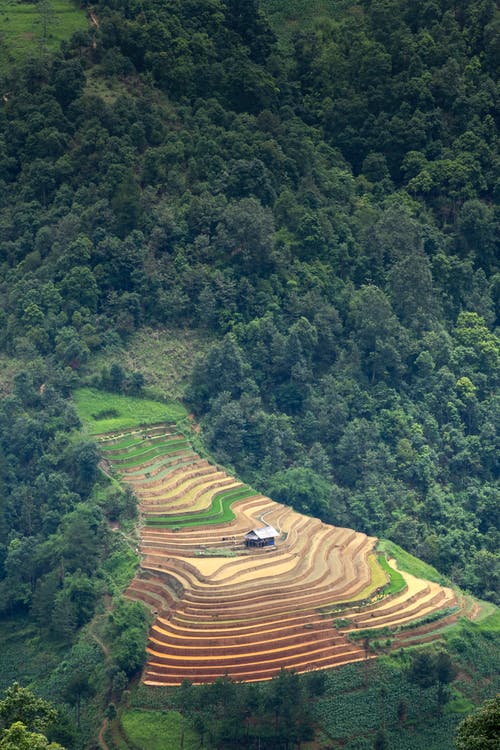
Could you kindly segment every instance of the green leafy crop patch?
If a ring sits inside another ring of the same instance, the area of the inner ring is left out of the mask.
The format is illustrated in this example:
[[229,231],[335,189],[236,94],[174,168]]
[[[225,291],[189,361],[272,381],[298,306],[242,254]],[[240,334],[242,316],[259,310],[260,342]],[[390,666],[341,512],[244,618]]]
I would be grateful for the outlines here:
[[401,591],[406,587],[406,583],[403,577],[400,573],[390,566],[388,561],[384,555],[378,555],[378,561],[383,570],[389,575],[389,582],[384,589],[384,593],[388,595],[397,593]]

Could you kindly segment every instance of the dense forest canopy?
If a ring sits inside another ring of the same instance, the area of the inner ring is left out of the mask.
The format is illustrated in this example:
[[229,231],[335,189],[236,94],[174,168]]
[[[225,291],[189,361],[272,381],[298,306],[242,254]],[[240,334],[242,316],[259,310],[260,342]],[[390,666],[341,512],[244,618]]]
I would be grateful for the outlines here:
[[[99,590],[88,574],[105,553],[108,542],[102,508],[88,500],[96,474],[97,450],[73,435],[78,419],[64,398],[81,381],[92,377],[92,357],[103,350],[109,356],[141,326],[188,326],[206,331],[216,340],[196,366],[185,398],[203,422],[205,440],[213,454],[261,490],[325,520],[387,537],[410,549],[477,594],[498,601],[499,340],[496,331],[500,284],[498,269],[498,139],[494,117],[498,99],[498,10],[491,0],[436,1],[380,0],[338,4],[336,13],[297,30],[285,49],[254,0],[114,0],[91,6],[97,24],[74,35],[54,58],[41,49],[18,68],[3,71],[2,89],[9,92],[0,105],[0,347],[24,366],[0,412],[0,474],[3,488],[0,524],[1,600],[4,609],[25,608],[63,637],[90,618]],[[115,365],[99,382],[116,390],[142,387]]]

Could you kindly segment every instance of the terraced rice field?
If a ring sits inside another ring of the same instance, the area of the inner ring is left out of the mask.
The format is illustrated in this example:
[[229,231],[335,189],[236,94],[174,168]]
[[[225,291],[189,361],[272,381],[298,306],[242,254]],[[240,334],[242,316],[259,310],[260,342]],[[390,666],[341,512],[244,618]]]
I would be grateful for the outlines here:
[[[179,685],[185,678],[195,683],[208,682],[226,674],[235,680],[256,681],[272,678],[284,667],[301,672],[367,659],[363,641],[366,633],[390,632],[394,646],[431,638],[455,618],[463,605],[452,590],[401,571],[403,585],[389,587],[389,576],[379,564],[374,550],[377,539],[349,529],[330,526],[259,494],[194,453],[189,441],[171,425],[159,424],[99,436],[104,468],[133,489],[138,498],[141,523],[141,571],[126,592],[128,596],[145,602],[156,615],[148,645],[148,659],[142,678],[148,685]],[[243,538],[249,530],[270,524],[279,532],[274,548],[246,549]]]

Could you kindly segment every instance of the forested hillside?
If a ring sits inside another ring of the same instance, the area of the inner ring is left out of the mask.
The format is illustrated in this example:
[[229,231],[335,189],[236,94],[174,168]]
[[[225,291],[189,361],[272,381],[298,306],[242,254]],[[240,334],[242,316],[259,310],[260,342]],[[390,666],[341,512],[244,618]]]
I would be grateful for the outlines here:
[[57,705],[59,715],[21,692],[24,704],[11,711],[20,689],[12,687],[0,701],[0,747],[31,740],[36,730],[71,750],[93,747],[109,719],[108,746],[128,750],[127,738],[115,736],[120,726],[135,746],[152,748],[143,713],[116,708],[181,708],[184,717],[147,714],[163,742],[173,720],[185,745],[275,747],[316,735],[319,747],[342,743],[348,749],[450,747],[458,716],[496,691],[498,614],[492,604],[472,605],[478,620],[443,629],[438,651],[412,649],[369,663],[302,678],[285,674],[260,690],[222,680],[204,689],[171,694],[142,687],[120,704],[121,696],[144,661],[148,616],[142,607],[119,597],[137,568],[136,498],[100,474],[95,434],[130,402],[117,394],[177,396],[185,386],[184,401],[201,430],[178,407],[135,399],[131,424],[184,420],[191,442],[255,490],[333,524],[388,538],[432,564],[451,581],[481,597],[500,602],[498,456],[500,344],[498,242],[499,159],[497,130],[500,17],[494,0],[260,0],[119,0],[18,3],[4,1],[0,6],[0,633],[2,648],[0,689],[17,679]]
[[[337,3],[330,15],[296,25],[282,45],[256,2],[232,0],[115,0],[93,6],[93,26],[74,35],[53,58],[39,49],[19,67],[3,70],[0,124],[1,348],[23,372],[5,405],[2,472],[5,491],[0,538],[4,577],[9,578],[24,545],[61,535],[89,490],[96,464],[89,447],[64,446],[75,418],[58,397],[92,374],[92,357],[103,351],[112,363],[114,350],[143,325],[199,328],[216,340],[194,369],[186,400],[202,420],[204,437],[214,455],[260,489],[324,519],[394,539],[479,596],[498,600],[498,404],[499,340],[495,333],[498,310],[498,144],[495,120],[498,73],[498,12],[492,0]],[[16,602],[33,606],[33,584],[57,559],[42,546],[42,561],[19,589],[7,587]],[[101,382],[118,390],[140,388],[143,382],[116,367]],[[284,7],[271,1],[261,8],[282,19]],[[23,448],[25,430],[41,438]],[[20,446],[12,448],[12,423]],[[51,503],[58,507],[46,521]]]

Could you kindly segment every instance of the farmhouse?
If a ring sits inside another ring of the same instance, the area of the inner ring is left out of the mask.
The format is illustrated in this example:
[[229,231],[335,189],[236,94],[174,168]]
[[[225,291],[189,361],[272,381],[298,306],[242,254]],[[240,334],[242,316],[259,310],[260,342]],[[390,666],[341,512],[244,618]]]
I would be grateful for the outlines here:
[[245,536],[245,543],[247,547],[259,547],[275,546],[275,539],[278,535],[278,533],[274,527],[270,525],[267,525],[263,527],[249,531]]

